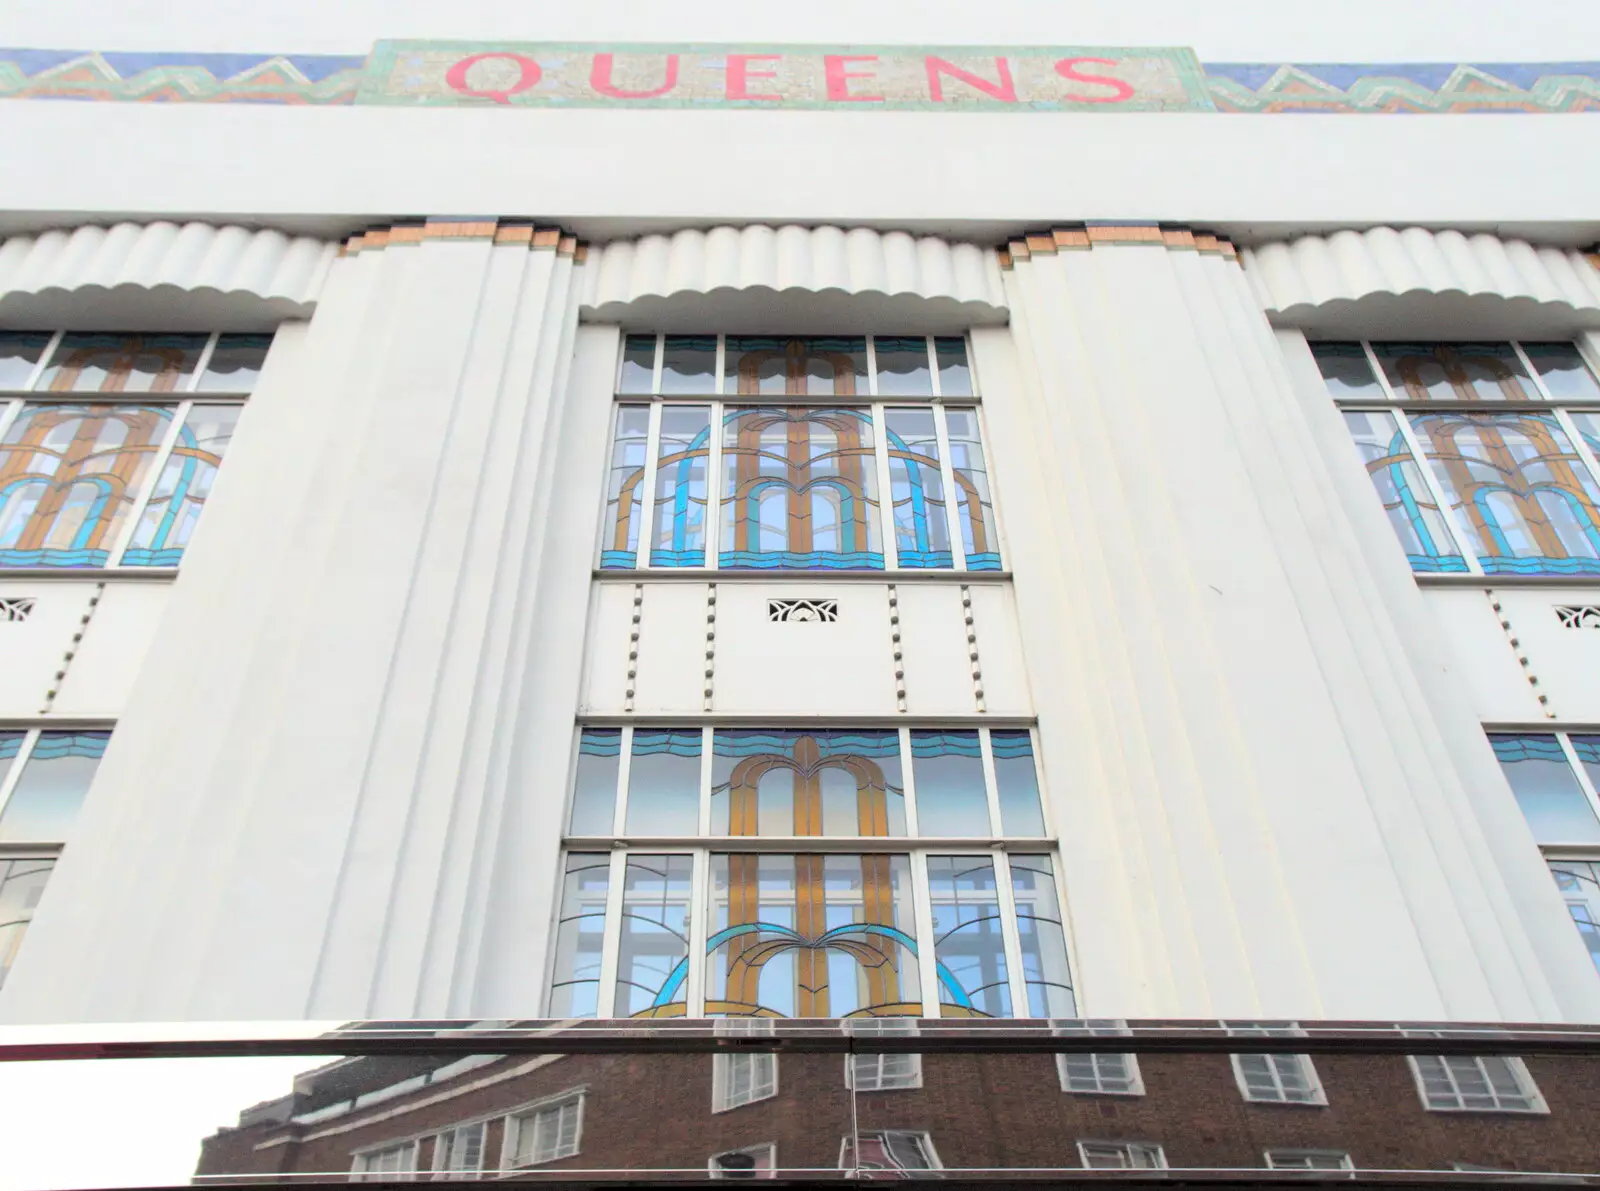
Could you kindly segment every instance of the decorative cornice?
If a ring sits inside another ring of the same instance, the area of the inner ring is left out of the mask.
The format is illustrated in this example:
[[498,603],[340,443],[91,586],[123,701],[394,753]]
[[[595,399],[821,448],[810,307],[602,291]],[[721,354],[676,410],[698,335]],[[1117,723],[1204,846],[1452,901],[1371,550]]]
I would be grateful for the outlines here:
[[150,319],[151,295],[159,293],[162,327],[258,324],[269,326],[286,318],[306,318],[312,310],[325,275],[338,250],[335,242],[240,226],[158,221],[82,227],[11,237],[0,243],[0,316],[16,323],[42,322],[58,325],[64,315],[106,326],[120,325],[125,317]]
[[1125,222],[1058,226],[1041,232],[1032,232],[998,249],[1000,268],[1009,270],[1018,262],[1042,255],[1091,250],[1098,247],[1131,246],[1161,247],[1170,250],[1198,252],[1205,255],[1219,255],[1231,260],[1237,259],[1237,253],[1232,243],[1209,233],[1197,232],[1185,227],[1148,222]]
[[[827,331],[817,319],[892,319],[906,331],[1005,322],[1006,300],[994,256],[976,245],[901,232],[856,228],[749,225],[684,231],[598,245],[583,297],[582,314],[593,321],[647,321],[670,330],[713,315],[728,329],[803,329],[801,322]],[[828,308],[818,310],[810,295],[839,295]]]
[[1380,227],[1362,231],[1350,230],[1261,245],[1244,250],[1245,269],[1262,306],[1273,320],[1289,326],[1323,319],[1329,312],[1347,316],[1364,308],[1388,310],[1401,294],[1449,299],[1459,311],[1465,298],[1480,306],[1487,301],[1504,311],[1503,302],[1515,302],[1532,316],[1579,325],[1600,325],[1600,273],[1583,252],[1482,233],[1468,234],[1452,230]]

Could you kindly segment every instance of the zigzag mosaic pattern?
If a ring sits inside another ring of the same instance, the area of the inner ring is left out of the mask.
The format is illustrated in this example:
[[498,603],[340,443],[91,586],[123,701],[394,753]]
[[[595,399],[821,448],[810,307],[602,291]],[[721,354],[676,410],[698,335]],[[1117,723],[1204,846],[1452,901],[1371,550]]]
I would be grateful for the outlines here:
[[1600,110],[1600,63],[1571,63],[1458,65],[1426,64],[1340,64],[1306,65],[1206,64],[1207,86],[1217,111],[1255,113],[1300,112],[1367,113],[1426,113],[1505,112],[1562,113]]
[[[1231,113],[1325,112],[1330,113],[1562,113],[1600,111],[1600,62],[1514,64],[1206,64],[1204,73],[1212,107],[1191,108]],[[357,102],[359,86],[368,73],[368,56],[299,54],[279,55],[161,52],[106,52],[0,48],[0,98],[23,99],[51,98],[111,102],[232,102],[346,106]]]

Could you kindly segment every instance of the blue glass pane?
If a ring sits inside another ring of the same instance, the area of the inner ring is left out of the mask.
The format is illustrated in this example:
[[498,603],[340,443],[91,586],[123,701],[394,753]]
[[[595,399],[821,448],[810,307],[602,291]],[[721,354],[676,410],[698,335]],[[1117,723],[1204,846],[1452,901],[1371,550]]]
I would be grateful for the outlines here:
[[1045,827],[1030,732],[1024,731],[992,731],[991,739],[1003,833],[1008,836],[1044,836]]
[[905,836],[907,827],[897,731],[789,731],[719,730],[714,734],[711,797],[713,834],[735,836]]
[[893,522],[899,566],[907,568],[952,568],[953,560],[934,411],[930,408],[902,408],[890,406],[885,412]]
[[626,831],[637,834],[686,836],[698,833],[702,732],[698,729],[674,730],[635,729],[628,785]]
[[1556,737],[1545,734],[1490,734],[1491,744],[1536,840],[1542,844],[1577,844],[1600,843],[1600,825]]
[[1010,1017],[1011,1000],[1002,926],[1002,918],[991,859],[984,857],[960,856],[930,856],[927,861],[941,1015],[948,1017]]
[[1076,1012],[1067,954],[1064,926],[1056,888],[1051,858],[1046,855],[1013,855],[1010,862],[1024,977],[1027,988],[1029,1015],[1038,1018],[1072,1018]]
[[977,731],[930,732],[914,730],[911,734],[914,784],[919,833],[926,836],[967,837],[987,837],[992,834],[987,794]]
[[110,732],[44,732],[36,743],[0,816],[0,842],[65,843],[105,751]]
[[575,772],[573,799],[569,823],[569,835],[609,836],[613,833],[615,805],[620,768],[620,729],[585,729],[581,734]]
[[704,566],[710,433],[710,407],[669,405],[662,407],[657,469],[651,566],[662,567]]

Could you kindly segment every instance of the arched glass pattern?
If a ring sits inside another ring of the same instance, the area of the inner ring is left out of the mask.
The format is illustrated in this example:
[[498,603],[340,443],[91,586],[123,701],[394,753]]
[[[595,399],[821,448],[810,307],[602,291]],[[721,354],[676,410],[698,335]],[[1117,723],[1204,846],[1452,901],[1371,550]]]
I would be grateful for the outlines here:
[[711,809],[713,834],[734,837],[757,836],[905,836],[906,820],[898,731],[817,732],[718,729],[713,738]]
[[1600,492],[1553,413],[1496,414],[1453,412],[1412,415],[1411,422],[1462,525],[1471,537],[1485,572],[1492,574],[1600,574]]
[[600,564],[603,569],[630,569],[635,566],[638,546],[646,452],[649,428],[649,407],[640,405],[617,406],[611,461],[607,479],[606,533]]
[[852,396],[866,393],[866,337],[727,337],[724,392],[746,396],[765,395],[792,396]]
[[1456,550],[1442,514],[1432,496],[1392,412],[1346,410],[1344,420],[1391,523],[1414,570],[1427,573],[1466,572],[1469,566]]
[[948,408],[946,412],[959,524],[968,570],[1001,570],[1001,560],[976,408]]
[[243,408],[235,405],[196,405],[189,411],[119,564],[127,566],[176,566],[194,533]]
[[921,1015],[922,1008],[908,858],[900,855],[847,854],[717,854],[712,856],[712,918],[708,941],[709,966],[706,1011],[710,1016],[817,1017]]
[[766,569],[883,569],[884,559],[879,538],[872,422],[867,410],[805,407],[733,409],[724,415],[723,540],[718,559],[723,567]]
[[71,333],[64,336],[38,386],[56,392],[173,392],[194,372],[208,337],[203,334],[137,334]]
[[104,566],[172,421],[173,411],[164,407],[61,404],[28,404],[0,440],[0,566]]
[[662,407],[657,464],[651,565],[657,567],[704,566],[707,504],[707,475],[710,441],[710,412],[707,406],[666,405]]
[[888,407],[885,414],[893,522],[899,566],[907,568],[952,568],[953,562],[935,416],[933,409]]
[[1394,392],[1403,400],[1529,401],[1536,395],[1524,367],[1510,343],[1426,343],[1376,342],[1372,346]]

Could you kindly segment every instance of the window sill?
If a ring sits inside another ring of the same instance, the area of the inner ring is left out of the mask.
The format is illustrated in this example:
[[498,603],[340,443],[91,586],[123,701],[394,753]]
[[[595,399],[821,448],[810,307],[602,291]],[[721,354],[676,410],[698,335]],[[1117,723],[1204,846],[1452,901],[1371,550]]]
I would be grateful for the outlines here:
[[1464,587],[1481,589],[1502,588],[1600,588],[1600,575],[1482,575],[1462,573],[1413,573],[1419,587]]
[[[810,583],[861,583],[882,584],[932,581],[945,583],[1010,582],[1013,574],[1009,570],[983,571],[925,570],[920,569],[831,571],[822,569],[724,570],[696,568],[656,568],[647,570],[594,569],[591,576],[597,581],[618,583],[671,582],[763,583],[788,581]],[[1592,585],[1600,586],[1600,576],[1596,576]]]
[[39,567],[16,567],[12,568],[0,568],[0,580],[17,579],[33,581],[42,579],[72,581],[134,580],[168,582],[176,579],[179,570],[175,567],[107,567],[103,568]]

